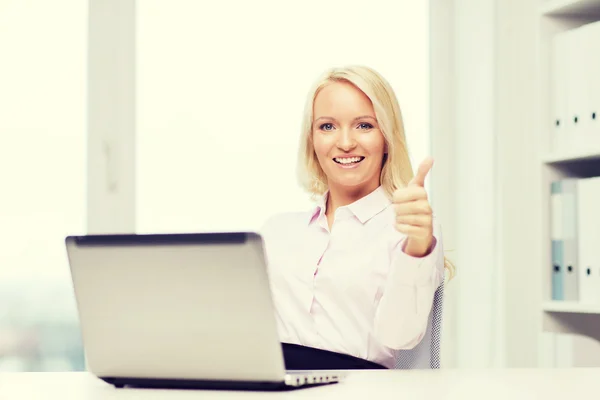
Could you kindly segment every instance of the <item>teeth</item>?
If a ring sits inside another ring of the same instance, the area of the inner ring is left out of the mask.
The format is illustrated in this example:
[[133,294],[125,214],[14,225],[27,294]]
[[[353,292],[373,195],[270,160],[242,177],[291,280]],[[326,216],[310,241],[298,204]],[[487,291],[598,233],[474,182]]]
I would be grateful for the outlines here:
[[359,162],[361,159],[361,157],[352,157],[350,158],[335,158],[334,160],[337,162],[341,164],[349,164]]

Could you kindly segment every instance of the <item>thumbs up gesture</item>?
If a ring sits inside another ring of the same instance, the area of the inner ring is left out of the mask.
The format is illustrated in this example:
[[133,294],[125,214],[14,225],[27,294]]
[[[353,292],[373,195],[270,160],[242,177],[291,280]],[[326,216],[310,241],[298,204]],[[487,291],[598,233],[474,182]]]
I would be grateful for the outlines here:
[[433,158],[426,158],[420,165],[414,177],[407,186],[396,190],[393,194],[393,206],[395,210],[396,220],[395,228],[408,236],[403,250],[405,253],[414,257],[422,257],[427,255],[431,251],[431,247],[433,243],[433,225],[432,210],[428,200],[428,196],[424,186],[425,179],[432,167],[433,163]]

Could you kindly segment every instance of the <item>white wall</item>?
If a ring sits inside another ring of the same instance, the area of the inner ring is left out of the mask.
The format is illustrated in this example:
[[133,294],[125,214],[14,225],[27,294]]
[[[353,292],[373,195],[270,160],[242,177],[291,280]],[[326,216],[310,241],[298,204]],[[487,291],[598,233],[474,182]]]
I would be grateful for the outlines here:
[[497,194],[494,115],[495,51],[495,0],[456,0],[454,14],[455,57],[454,62],[456,85],[455,97],[456,129],[454,137],[456,142],[454,156],[456,164],[455,193],[458,197],[456,203],[456,261],[459,271],[457,282],[457,316],[458,323],[457,344],[459,352],[459,367],[488,367],[494,364],[497,334],[502,332],[496,301],[498,297],[498,279],[496,214],[497,210],[496,198]]
[[535,129],[533,124],[535,111],[535,12],[538,0],[431,0],[432,14],[436,19],[432,24],[432,139],[433,155],[445,162],[446,168],[432,180],[432,187],[442,222],[445,226],[445,241],[447,246],[456,250],[448,255],[457,263],[458,277],[447,286],[443,349],[445,366],[462,368],[483,367],[538,367],[538,347],[540,339],[540,316],[539,251],[534,238],[539,237],[540,221],[536,206],[539,194]]
[[495,84],[496,112],[495,116],[497,165],[496,177],[498,188],[498,263],[502,294],[500,301],[503,324],[502,341],[505,365],[509,367],[542,367],[544,362],[537,362],[551,353],[541,347],[541,321],[540,302],[542,298],[541,268],[539,240],[532,240],[542,235],[539,207],[541,191],[541,171],[538,163],[540,151],[535,122],[536,110],[537,68],[538,57],[536,39],[538,28],[536,22],[539,0],[496,1],[496,77]]
[[497,184],[495,177],[496,167],[494,115],[495,99],[495,0],[431,0],[432,67],[431,72],[432,94],[432,154],[444,163],[445,168],[432,178],[432,189],[435,196],[434,206],[438,211],[445,233],[445,245],[450,259],[457,265],[457,277],[446,286],[442,351],[443,367],[481,368],[497,366],[499,352],[498,339],[502,332],[498,303],[502,291],[498,287],[496,194]]
[[397,2],[374,0],[366,7],[364,2],[342,0],[290,2],[271,0],[214,2],[146,0],[138,3],[137,74],[137,231],[199,231],[245,229],[258,229],[269,215],[280,211],[303,210],[310,204],[308,198],[298,187],[295,174],[297,141],[305,97],[310,85],[325,68],[351,63],[367,64],[381,72],[395,88],[404,114],[409,146],[415,163],[429,153],[428,72],[428,2]]

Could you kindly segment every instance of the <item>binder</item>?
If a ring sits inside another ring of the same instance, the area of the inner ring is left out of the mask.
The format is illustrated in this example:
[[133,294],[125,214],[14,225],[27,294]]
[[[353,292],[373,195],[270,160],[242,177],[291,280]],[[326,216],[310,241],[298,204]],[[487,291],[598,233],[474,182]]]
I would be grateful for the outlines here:
[[578,249],[580,264],[579,276],[580,296],[580,302],[588,304],[600,304],[600,177],[597,177],[578,180],[578,197],[577,202],[579,214],[578,223]]
[[563,270],[563,298],[567,301],[579,301],[578,285],[579,277],[578,257],[577,212],[577,189],[578,179],[566,179],[561,181],[562,208],[563,206],[562,219],[563,217],[562,230]]
[[562,153],[569,136],[568,133],[569,125],[567,115],[568,115],[567,106],[567,63],[568,41],[569,39],[568,32],[563,32],[555,34],[552,40],[552,62],[551,77],[552,87],[551,91],[552,105],[552,136],[551,151],[555,153]]
[[550,267],[552,272],[551,291],[551,299],[558,301],[564,299],[563,282],[563,254],[562,227],[563,219],[562,190],[560,181],[551,182],[551,206],[550,204],[551,214],[550,222],[551,228],[551,256],[552,262]]
[[568,138],[564,143],[564,151],[568,153],[585,149],[589,142],[588,131],[590,124],[588,116],[589,100],[588,61],[589,36],[590,26],[584,26],[567,32],[567,75],[566,79],[567,85],[567,129],[569,132]]
[[589,105],[588,112],[590,147],[600,149],[600,23],[597,22],[590,25],[588,32],[587,45],[588,65],[587,74],[589,83],[588,90]]
[[552,104],[552,152],[559,153],[587,152],[591,148],[600,149],[600,21],[556,34],[552,40],[552,65],[551,74],[552,90],[551,94]]

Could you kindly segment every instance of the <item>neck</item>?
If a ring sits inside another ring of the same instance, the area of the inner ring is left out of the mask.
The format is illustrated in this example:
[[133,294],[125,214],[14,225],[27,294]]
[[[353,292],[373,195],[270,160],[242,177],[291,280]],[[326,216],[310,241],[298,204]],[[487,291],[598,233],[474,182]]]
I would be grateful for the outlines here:
[[326,204],[326,215],[333,215],[338,208],[351,204],[371,193],[378,188],[379,185],[375,186],[372,185],[368,187],[355,188],[350,188],[334,186],[330,186]]

